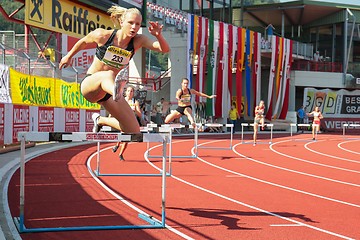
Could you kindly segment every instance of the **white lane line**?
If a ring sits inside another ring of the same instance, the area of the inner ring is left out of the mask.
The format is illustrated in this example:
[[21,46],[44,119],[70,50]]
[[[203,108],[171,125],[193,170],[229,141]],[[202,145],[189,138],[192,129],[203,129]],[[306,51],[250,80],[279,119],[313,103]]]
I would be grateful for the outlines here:
[[348,143],[351,142],[353,142],[353,140],[349,140],[349,141],[342,142],[338,144],[338,147],[343,150],[351,153],[358,154],[360,155],[360,152],[353,151],[345,148],[340,145]]
[[[246,157],[248,156],[243,155],[236,151],[235,147],[242,144],[238,143],[240,144],[235,144],[233,150],[236,154],[242,157],[243,160],[244,158],[250,161],[251,161],[264,165],[274,168],[280,169],[286,171],[295,173],[307,176],[324,180],[352,186],[356,187],[360,187],[360,185],[358,184],[346,182],[334,179],[321,176],[308,173],[294,170],[292,169],[286,168],[271,164],[252,158]],[[284,156],[286,156],[285,153]],[[304,160],[304,161],[308,162],[305,160]],[[294,157],[289,157],[292,158]]]
[[309,147],[308,148],[308,144],[312,144],[310,143],[308,143],[304,145],[305,148],[310,151],[317,154],[328,157],[336,159],[343,161],[344,161],[360,164],[360,161],[358,161],[350,159],[345,158],[332,155],[327,154],[314,150]]
[[319,163],[303,159],[288,155],[289,154],[282,153],[274,149],[273,146],[278,144],[291,141],[292,140],[284,140],[272,144],[271,146],[270,144],[270,149],[274,152],[278,154],[286,157],[289,158],[300,161],[315,165],[317,165],[329,168],[345,171],[355,173],[360,174],[360,171],[358,171],[350,169],[338,167],[330,165]]
[[269,226],[278,227],[298,227],[302,225],[297,224],[272,224]]
[[[183,183],[205,192],[229,201],[249,208],[272,216],[277,217],[284,220],[318,231],[334,236],[344,239],[353,240],[356,240],[352,238],[320,228],[304,223],[285,217],[275,213],[271,212],[265,210],[245,203],[231,198],[202,187],[175,176],[176,175],[172,175],[171,177]],[[218,166],[208,162],[198,157],[197,158],[201,161],[207,164],[225,171],[230,172],[234,174],[242,176],[258,181],[266,183],[271,185],[275,185],[275,184],[258,179],[229,170]],[[156,169],[160,171],[161,169],[156,166],[151,162],[149,160],[146,156],[146,151],[144,155],[147,162],[151,165]],[[203,145],[208,144],[213,142],[222,141],[217,139],[216,141],[212,141],[207,143],[200,144],[198,145]],[[300,191],[296,190],[279,185],[280,187],[289,189],[295,191]],[[192,152],[194,152],[194,148],[192,148]],[[159,147],[160,145],[152,147]]]
[[[145,212],[134,205],[115,192],[111,189],[105,184],[96,176],[91,168],[90,164],[97,154],[95,151],[88,159],[87,162],[87,167],[89,172],[93,178],[96,182],[113,196],[129,207],[141,214],[150,215]],[[194,239],[166,224],[164,225],[167,229],[185,239],[191,240],[195,240]],[[111,148],[112,147],[108,147],[101,150],[99,151],[101,152]],[[156,220],[159,222],[162,222],[154,217],[152,218]]]
[[[8,162],[8,163],[0,169],[0,181],[7,173],[7,176],[4,180],[4,184],[2,196],[3,205],[3,209],[7,224],[12,235],[12,239],[16,240],[20,240],[22,239],[15,224],[11,213],[9,204],[8,199],[8,189],[10,181],[14,174],[20,166],[20,156]],[[39,156],[52,152],[66,148],[72,147],[89,143],[69,143],[69,145],[65,146],[61,144],[53,146],[53,145],[45,149],[34,150],[33,152],[26,153],[25,158],[26,163],[31,160]],[[18,154],[20,155],[20,150]]]
[[[274,186],[293,191],[307,195],[331,201],[358,208],[360,208],[360,205],[355,204],[335,199],[308,192],[289,187],[275,183],[264,180],[247,175],[225,168],[221,167],[217,165],[206,161],[198,157],[199,160],[209,165],[219,169],[233,174],[236,175],[242,176],[253,180]],[[233,147],[233,151],[237,154],[240,155],[242,154],[238,153]],[[249,160],[254,160],[245,156],[243,156]],[[238,145],[241,143],[237,144]],[[234,147],[236,146],[235,144]]]

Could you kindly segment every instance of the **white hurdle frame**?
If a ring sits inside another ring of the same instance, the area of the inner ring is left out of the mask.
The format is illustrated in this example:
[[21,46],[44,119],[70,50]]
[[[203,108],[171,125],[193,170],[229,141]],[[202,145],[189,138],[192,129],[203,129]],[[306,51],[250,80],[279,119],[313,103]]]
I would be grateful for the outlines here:
[[[155,177],[162,176],[162,172],[160,169],[160,173],[104,173],[100,172],[100,142],[97,142],[97,164],[96,168],[93,172],[98,176],[136,176]],[[171,146],[172,139],[172,135],[171,131],[167,128],[162,128],[156,133],[168,133],[169,135],[169,146]],[[169,151],[169,156],[167,156],[169,159],[169,172],[165,172],[167,176],[171,176],[171,148]],[[153,129],[154,128],[150,128],[146,127],[141,130],[142,133],[150,133]],[[148,140],[147,143],[147,149],[149,145],[149,144]],[[161,158],[164,156],[159,156],[157,157]]]
[[233,146],[233,132],[234,124],[230,124],[212,123],[204,123],[206,124],[201,124],[202,126],[209,127],[230,127],[230,146],[228,148],[226,147],[218,147],[202,146],[198,146],[200,145],[196,144],[196,154],[197,156],[198,149],[217,149],[221,150],[225,149],[228,150],[228,149],[231,150]]
[[[170,176],[171,174],[171,158],[197,158],[198,154],[198,149],[230,149],[231,151],[233,144],[233,132],[234,124],[229,124],[211,123],[207,123],[205,124],[197,124],[197,127],[195,128],[194,139],[194,148],[195,150],[193,155],[187,156],[177,156],[172,155],[172,132],[174,129],[185,128],[193,128],[192,125],[172,124],[165,124],[161,125],[157,124],[148,124],[147,127],[149,129],[159,129],[160,132],[170,128],[170,138],[171,140],[169,146],[169,166],[170,164],[169,171]],[[229,148],[221,147],[214,147],[202,146],[200,147],[198,143],[198,129],[200,126],[213,127],[230,127],[230,139],[230,144]],[[148,153],[147,157],[150,158],[157,158],[162,156],[152,156],[151,157],[149,147],[150,149],[149,143],[147,143],[147,153]]]
[[[346,128],[348,127],[352,127],[356,128],[359,127],[360,129],[360,124],[350,124],[346,123],[342,125],[343,129],[343,136],[345,139],[346,133]],[[349,139],[353,139],[355,140],[360,139],[360,138],[351,138]]]
[[[163,125],[157,124],[147,124],[148,129],[151,130],[159,131],[159,132],[168,130],[170,134],[169,152],[169,161],[169,165],[171,162],[171,158],[197,158],[198,154],[197,152],[198,138],[198,128],[195,128],[194,137],[194,142],[195,154],[191,155],[172,155],[172,131],[175,129],[187,128],[194,129],[192,125],[172,124],[161,124]],[[147,157],[150,158],[158,158],[163,156],[150,155],[150,143],[147,143]],[[170,167],[169,172],[171,175],[171,169]]]
[[[78,231],[97,230],[115,230],[138,229],[153,229],[166,228],[165,224],[166,214],[165,210],[166,190],[166,156],[167,144],[170,141],[169,134],[161,133],[124,134],[118,133],[107,133],[101,132],[97,133],[75,132],[71,133],[59,132],[18,132],[18,139],[21,143],[20,172],[20,212],[19,217],[14,217],[14,222],[19,232],[19,233],[42,232]],[[25,142],[28,141],[34,142],[55,141],[70,141],[113,142],[161,142],[163,145],[162,168],[162,202],[161,221],[155,219],[150,215],[141,213],[137,216],[150,224],[148,225],[123,225],[101,226],[62,227],[26,228],[24,223],[25,221],[25,214],[24,216],[25,208]]]
[[[296,129],[297,125],[299,127],[305,127],[316,126],[320,126],[317,124],[304,124],[290,123],[290,136],[292,140],[303,141],[314,141],[315,140],[300,139],[294,139],[293,134],[293,130],[292,130],[294,126]],[[315,131],[315,139],[316,141],[317,137],[318,131]]]
[[[244,126],[252,126],[253,128],[254,124],[255,123],[241,123],[241,143],[244,144],[253,144],[252,140],[251,142],[245,142],[244,139]],[[257,139],[256,143],[259,144],[272,144],[273,136],[273,126],[275,125],[271,124],[265,124],[265,126],[269,126],[270,128],[270,140],[269,142],[259,141]],[[260,123],[259,126],[260,128]]]

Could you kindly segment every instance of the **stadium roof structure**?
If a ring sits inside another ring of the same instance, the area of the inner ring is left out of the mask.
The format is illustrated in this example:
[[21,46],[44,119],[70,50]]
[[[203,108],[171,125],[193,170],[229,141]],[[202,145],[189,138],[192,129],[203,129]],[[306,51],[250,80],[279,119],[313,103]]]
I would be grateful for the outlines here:
[[[345,12],[347,8],[352,9],[356,16],[356,10],[360,9],[360,4],[345,4],[321,1],[301,0],[298,1],[293,1],[281,3],[258,5],[244,6],[243,11],[243,27],[251,27],[260,26],[265,27],[271,24],[274,26],[282,26],[283,24],[286,26],[303,26],[303,27],[320,26],[329,23],[345,22]],[[234,14],[234,17],[240,18],[240,14]],[[234,19],[236,21],[241,21],[241,19]],[[357,19],[360,19],[360,13]]]

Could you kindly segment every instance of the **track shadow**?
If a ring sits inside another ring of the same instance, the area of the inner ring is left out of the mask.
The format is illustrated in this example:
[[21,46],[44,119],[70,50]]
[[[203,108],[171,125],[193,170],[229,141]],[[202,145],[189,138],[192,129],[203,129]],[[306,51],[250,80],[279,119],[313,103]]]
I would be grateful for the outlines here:
[[[112,197],[97,185],[87,171],[84,163],[88,156],[94,152],[94,149],[86,145],[64,149],[41,155],[26,163],[26,185],[25,190],[26,194],[25,203],[25,224],[28,229],[35,228],[60,228],[67,227],[137,225],[144,224],[140,218],[137,223],[131,222],[120,213],[115,207],[123,207],[119,200]],[[125,234],[129,239],[146,239],[153,240],[157,238],[144,230],[139,230],[135,231],[131,230],[100,230],[94,231],[89,230],[87,231],[71,231],[28,233],[21,234],[21,238],[25,240],[72,239],[86,239],[88,240],[105,238],[106,239],[122,239]],[[19,217],[19,186],[20,182],[18,169],[11,178],[8,188],[8,201],[12,217]],[[83,188],[94,189],[90,194]]]
[[[219,157],[221,161],[222,160],[229,160],[237,158],[237,157],[235,154],[234,156],[218,156],[217,158]],[[199,155],[200,158],[212,158],[215,156],[213,155]]]
[[[227,226],[228,230],[259,230],[259,228],[244,228],[240,226],[238,222],[240,221],[241,216],[273,216],[266,213],[260,212],[249,212],[232,210],[216,209],[194,208],[186,208],[167,207],[167,209],[170,209],[190,212],[190,215],[204,218],[215,219],[219,219],[221,222],[221,224]],[[308,218],[301,214],[297,214],[286,212],[271,212],[274,214],[284,217],[293,219],[294,218],[299,219],[306,222],[317,223],[309,218]],[[240,216],[237,218],[232,216]]]

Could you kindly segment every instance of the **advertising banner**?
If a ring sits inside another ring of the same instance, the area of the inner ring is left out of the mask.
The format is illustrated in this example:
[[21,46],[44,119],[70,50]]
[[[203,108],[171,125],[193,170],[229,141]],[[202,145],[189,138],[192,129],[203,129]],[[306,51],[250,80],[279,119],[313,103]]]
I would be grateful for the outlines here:
[[90,32],[97,28],[111,29],[113,26],[109,15],[100,12],[83,6],[68,0],[48,0],[44,1],[36,0],[26,0],[25,3],[25,23],[29,25],[34,26],[51,31],[70,35],[74,37],[81,38],[85,36]]
[[94,109],[100,109],[100,105],[96,103],[92,103],[86,100],[80,92],[80,84],[78,83],[69,83],[59,79],[56,79],[56,85],[55,83],[56,92],[55,90],[56,105],[57,107],[66,108],[73,108]]
[[8,66],[1,64],[0,65],[0,103],[11,103],[10,87],[9,80],[9,70]]
[[15,104],[27,105],[42,106],[52,107],[73,108],[96,109],[100,109],[100,105],[96,103],[90,103],[80,94],[79,83],[69,83],[59,79],[35,76],[21,73],[10,68],[10,83],[12,103]]
[[92,114],[95,113],[99,113],[100,115],[100,111],[98,111],[86,110],[85,117],[85,132],[92,132],[92,129],[94,124],[92,118]]
[[66,109],[65,112],[65,132],[79,132],[80,128],[80,110],[78,109]]
[[13,142],[18,142],[17,138],[18,132],[28,132],[30,127],[29,126],[30,120],[29,114],[30,116],[29,106],[23,105],[14,105],[13,108],[13,135],[12,133]]
[[360,124],[360,90],[356,90],[350,91],[342,89],[340,90],[323,89],[319,90],[314,88],[304,88],[304,95],[303,104],[307,113],[313,111],[315,107],[319,107],[320,110],[325,118],[321,122],[321,128],[331,131],[341,131],[343,124]]
[[14,69],[10,68],[10,82],[12,102],[14,104],[32,105],[43,106],[55,106],[55,80],[52,78],[33,76],[15,71]]
[[304,88],[304,97],[303,104],[307,111],[307,112],[311,112],[315,107],[319,107],[320,110],[325,117],[351,118],[360,118],[360,90],[349,91],[344,89],[333,91],[335,90],[325,89],[320,90],[313,88]]
[[[91,44],[87,44],[85,48],[77,52],[72,58],[70,64],[70,66],[74,67],[78,72],[79,76],[80,77],[79,82],[81,82],[81,80],[85,75],[87,70],[93,62],[97,45],[95,43]],[[62,34],[62,53],[66,53],[69,52],[79,39],[80,38],[76,38],[66,35],[67,34]],[[70,68],[63,68],[61,71],[63,77],[75,79],[75,72]]]
[[48,107],[39,107],[38,110],[38,131],[41,132],[54,132],[54,108]]

